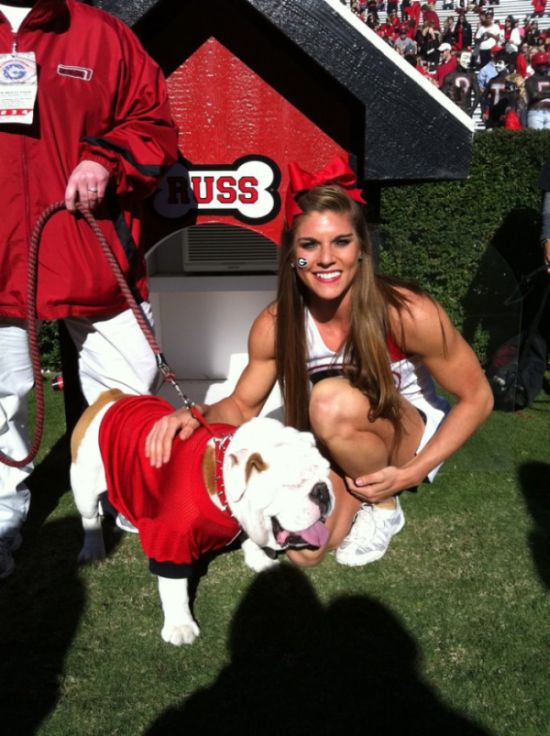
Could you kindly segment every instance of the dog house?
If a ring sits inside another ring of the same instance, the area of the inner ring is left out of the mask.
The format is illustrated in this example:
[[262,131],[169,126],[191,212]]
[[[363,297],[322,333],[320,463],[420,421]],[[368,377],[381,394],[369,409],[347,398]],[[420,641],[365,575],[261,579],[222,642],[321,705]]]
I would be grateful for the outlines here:
[[466,178],[469,166],[473,128],[472,121],[338,0],[137,0],[132,2],[109,0],[93,3],[130,24],[166,74],[173,114],[179,129],[180,159],[147,203],[146,233],[151,294],[157,330],[164,352],[188,395],[199,402],[210,389],[209,399],[228,391],[246,356],[246,337],[253,318],[275,295],[276,247],[283,221],[281,207],[287,187],[287,164],[295,160],[306,170],[317,171],[338,153],[349,159],[368,200],[368,222],[376,245],[380,187],[410,181]]

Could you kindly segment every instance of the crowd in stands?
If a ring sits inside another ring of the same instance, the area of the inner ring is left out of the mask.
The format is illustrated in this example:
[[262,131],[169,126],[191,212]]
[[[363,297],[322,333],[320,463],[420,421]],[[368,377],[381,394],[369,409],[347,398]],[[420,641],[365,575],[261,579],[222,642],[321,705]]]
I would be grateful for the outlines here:
[[[471,117],[481,105],[481,117],[486,128],[503,127],[516,130],[523,128],[550,129],[550,29],[539,28],[539,19],[545,16],[547,0],[531,0],[532,12],[521,21],[510,15],[500,22],[494,18],[494,8],[488,6],[484,0],[442,0],[442,10],[449,11],[443,20],[437,12],[437,0],[427,5],[414,0],[358,0],[342,1],[376,33],[416,68],[418,72],[439,88]],[[471,24],[466,16],[475,12],[476,23]]]

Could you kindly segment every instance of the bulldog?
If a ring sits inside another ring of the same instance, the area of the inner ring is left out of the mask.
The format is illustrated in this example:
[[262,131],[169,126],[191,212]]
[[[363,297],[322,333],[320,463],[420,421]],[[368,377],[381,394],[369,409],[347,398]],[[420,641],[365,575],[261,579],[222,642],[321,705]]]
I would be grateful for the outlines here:
[[136,526],[151,571],[157,575],[164,620],[161,635],[163,640],[177,646],[192,643],[200,633],[190,609],[187,580],[193,573],[193,564],[205,553],[221,550],[243,532],[247,537],[241,544],[246,565],[259,572],[275,563],[263,549],[279,551],[292,547],[322,547],[329,537],[324,522],[335,504],[329,476],[329,464],[316,447],[312,434],[296,430],[270,418],[255,418],[238,428],[223,424],[200,426],[188,440],[175,439],[170,461],[160,468],[153,468],[144,454],[145,440],[153,424],[161,417],[173,411],[173,407],[161,398],[152,396],[126,396],[116,389],[104,393],[84,413],[73,431],[71,442],[71,483],[77,508],[82,518],[84,538],[78,562],[91,562],[105,558],[100,497],[106,491],[109,504]]

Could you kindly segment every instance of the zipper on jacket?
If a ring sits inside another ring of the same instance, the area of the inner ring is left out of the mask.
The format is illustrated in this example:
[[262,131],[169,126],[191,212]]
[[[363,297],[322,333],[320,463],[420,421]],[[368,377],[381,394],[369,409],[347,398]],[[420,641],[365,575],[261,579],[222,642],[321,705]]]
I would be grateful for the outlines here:
[[[26,232],[26,241],[30,249],[30,244],[32,232],[31,209],[30,196],[31,198],[28,165],[27,140],[26,135],[21,135],[21,163],[24,205],[24,224]],[[13,34],[12,49],[12,53],[17,53],[19,34],[19,30]]]
[[30,194],[28,170],[27,141],[25,136],[22,136],[21,145],[21,163],[23,187],[24,207],[24,219],[26,234],[26,241],[30,249],[30,244],[32,232]]

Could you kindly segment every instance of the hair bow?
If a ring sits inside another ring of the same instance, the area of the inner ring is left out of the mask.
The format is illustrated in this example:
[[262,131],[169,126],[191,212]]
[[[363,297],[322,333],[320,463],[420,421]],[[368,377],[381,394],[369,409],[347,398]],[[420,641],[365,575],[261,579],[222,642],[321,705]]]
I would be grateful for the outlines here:
[[318,172],[312,174],[304,170],[296,163],[290,163],[288,167],[289,171],[289,184],[286,195],[285,206],[285,215],[287,224],[291,226],[295,217],[303,213],[296,200],[297,197],[315,187],[327,184],[336,184],[343,188],[351,199],[362,204],[366,203],[361,194],[361,190],[356,187],[357,182],[355,174],[342,156],[337,156]]

